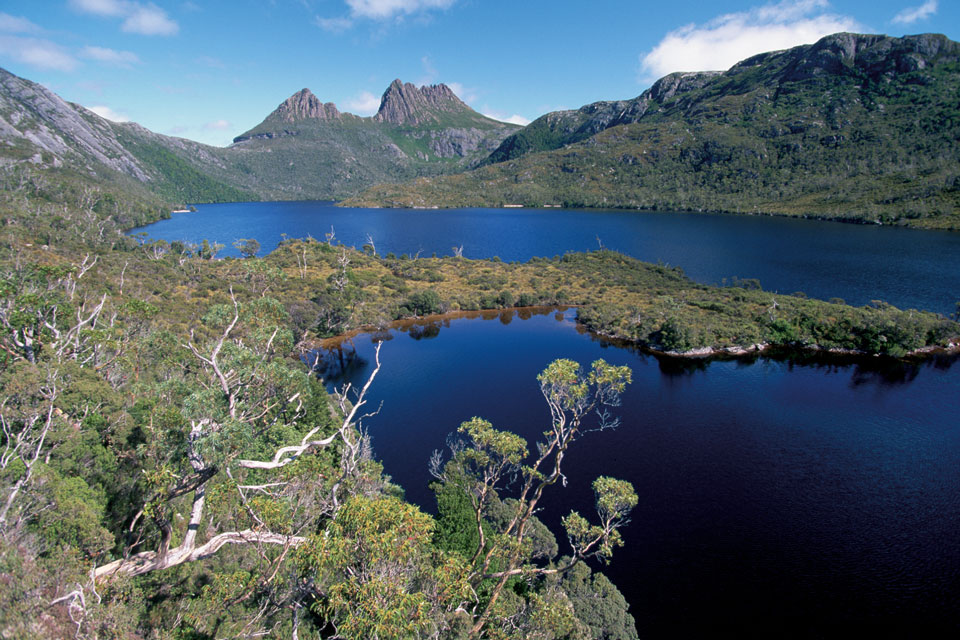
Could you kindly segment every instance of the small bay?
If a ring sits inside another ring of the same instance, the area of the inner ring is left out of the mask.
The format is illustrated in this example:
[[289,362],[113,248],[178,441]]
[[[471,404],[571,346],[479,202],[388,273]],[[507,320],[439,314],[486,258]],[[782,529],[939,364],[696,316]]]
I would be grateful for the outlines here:
[[366,421],[376,457],[412,501],[431,511],[435,509],[427,461],[463,421],[478,415],[526,437],[531,447],[550,420],[535,377],[553,358],[572,358],[586,365],[599,357],[632,367],[634,380],[616,411],[623,421],[616,430],[585,434],[568,452],[565,487],[555,486],[545,495],[541,516],[556,534],[562,531],[559,519],[573,509],[592,514],[591,481],[600,474],[628,479],[641,497],[611,565],[603,569],[628,599],[642,638],[727,636],[840,637],[849,632],[895,628],[922,634],[941,628],[960,630],[960,549],[955,541],[960,522],[960,393],[960,368],[953,357],[911,364],[875,360],[787,362],[761,358],[754,362],[663,360],[599,340],[577,329],[573,312],[514,310],[414,323],[376,335],[360,334],[324,356],[328,383],[362,382],[369,373],[375,340],[386,340],[381,351],[382,368],[373,387],[369,406],[383,406],[380,414]]
[[283,236],[324,238],[332,227],[338,242],[359,248],[372,236],[379,254],[451,255],[453,248],[462,246],[464,257],[525,261],[533,257],[592,250],[602,245],[648,262],[661,262],[680,267],[696,281],[716,285],[735,278],[758,278],[765,289],[785,294],[801,291],[809,296],[824,299],[838,297],[857,307],[879,299],[904,309],[915,308],[950,314],[960,298],[960,234],[956,233],[764,216],[623,211],[462,209],[454,210],[364,209],[339,208],[328,202],[256,202],[199,205],[196,212],[173,214],[172,218],[133,230],[146,233],[149,238],[197,243],[205,239],[225,245],[222,256],[239,255],[231,244],[241,238],[255,238],[261,245],[261,255],[274,249]]

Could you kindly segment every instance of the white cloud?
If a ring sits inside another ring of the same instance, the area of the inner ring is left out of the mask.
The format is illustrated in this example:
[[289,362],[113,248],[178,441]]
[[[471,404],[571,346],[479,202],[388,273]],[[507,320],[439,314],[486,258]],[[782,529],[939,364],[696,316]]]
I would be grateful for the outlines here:
[[353,16],[377,19],[387,19],[399,14],[408,15],[431,9],[446,9],[453,5],[456,0],[346,0]]
[[95,105],[86,108],[99,116],[105,119],[120,123],[126,122],[130,121],[128,117],[111,109],[110,107],[102,105]]
[[353,21],[348,18],[323,18],[319,16],[315,18],[315,24],[326,31],[333,33],[340,33],[349,29],[353,25]]
[[329,18],[318,16],[314,19],[315,24],[326,31],[333,33],[341,33],[353,27],[357,19],[369,19],[383,21],[395,18],[399,21],[405,16],[419,14],[426,14],[429,10],[446,9],[452,6],[458,0],[344,0],[349,10],[349,16]]
[[82,49],[80,53],[81,57],[115,66],[126,68],[131,68],[134,64],[138,64],[140,61],[137,55],[131,52],[115,50],[96,46],[87,46]]
[[670,32],[649,52],[641,56],[642,81],[649,81],[675,71],[725,70],[741,60],[762,52],[785,49],[802,44],[812,43],[825,36],[836,32],[863,30],[854,18],[827,13],[828,0],[784,0],[778,3],[753,8],[747,11],[722,15],[703,25],[690,24]]
[[445,83],[464,103],[473,104],[478,98],[478,94],[475,89],[467,87],[460,83],[456,82]]
[[499,121],[525,126],[529,124],[531,120],[518,114],[514,114],[508,116],[502,113],[490,110],[486,110],[481,114],[487,117]]
[[70,0],[70,5],[75,9],[82,12],[103,16],[120,16],[125,15],[129,3],[122,0]]
[[43,30],[26,18],[13,16],[5,13],[0,12],[0,32],[11,33],[37,33]]
[[80,64],[71,54],[56,44],[48,40],[14,36],[0,36],[0,57],[6,57],[16,61],[39,69],[65,71],[72,71]]
[[438,74],[436,68],[428,56],[423,56],[421,59],[421,63],[425,74],[419,80],[418,84],[423,85],[432,84],[435,80]]
[[379,109],[381,98],[368,91],[362,91],[358,96],[353,99],[346,102],[344,106],[351,112],[363,116],[374,115]]
[[909,7],[899,12],[892,20],[892,23],[908,25],[927,18],[937,12],[938,8],[938,0],[927,0],[924,4],[918,7]]
[[179,30],[179,25],[170,19],[163,10],[151,4],[144,6],[137,6],[126,18],[121,27],[123,32],[145,35],[176,35]]
[[215,121],[204,124],[203,128],[206,130],[221,131],[230,129],[232,125],[228,120],[220,119]]
[[75,10],[103,17],[109,17],[122,18],[121,30],[127,33],[132,33],[144,35],[161,35],[168,36],[178,34],[179,26],[176,22],[169,18],[165,11],[153,3],[144,4],[128,0],[70,0],[70,4]]
[[220,59],[215,57],[209,56],[199,56],[195,61],[199,64],[212,68],[217,69],[226,69],[226,64]]

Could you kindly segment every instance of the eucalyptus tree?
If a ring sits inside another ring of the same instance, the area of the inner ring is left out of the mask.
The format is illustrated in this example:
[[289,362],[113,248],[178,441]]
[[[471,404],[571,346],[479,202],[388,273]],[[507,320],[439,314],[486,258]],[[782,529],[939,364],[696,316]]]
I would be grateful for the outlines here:
[[[379,361],[351,404],[348,388],[336,396],[337,407],[328,406],[327,397],[303,368],[288,365],[282,356],[293,349],[293,335],[280,325],[285,309],[270,298],[258,298],[243,305],[232,295],[232,304],[215,306],[203,319],[206,325],[220,330],[203,340],[194,333],[182,346],[185,358],[178,364],[188,375],[156,387],[157,398],[150,417],[156,447],[143,447],[145,501],[127,526],[130,542],[123,556],[94,569],[98,581],[117,575],[139,575],[210,557],[226,545],[246,545],[255,549],[269,565],[269,577],[291,549],[305,542],[304,531],[310,531],[321,517],[333,515],[346,493],[362,482],[366,450],[357,427],[367,391],[380,368]],[[319,468],[313,462],[291,469],[307,454],[336,445],[339,450]],[[278,554],[266,553],[267,546],[279,549]]]
[[[535,457],[530,462],[526,441],[518,435],[496,429],[486,420],[475,418],[462,424],[459,430],[462,438],[452,444],[452,457],[446,461],[436,452],[431,462],[431,471],[442,484],[461,491],[470,499],[475,546],[469,559],[469,580],[477,591],[484,594],[474,609],[470,636],[495,635],[490,625],[509,614],[497,605],[510,579],[529,579],[564,573],[586,558],[609,560],[615,547],[623,544],[618,530],[628,522],[628,515],[637,502],[637,496],[629,482],[605,477],[598,478],[593,484],[599,523],[593,524],[575,511],[562,519],[572,553],[561,565],[540,566],[532,561],[531,535],[537,523],[535,515],[545,490],[558,482],[564,482],[563,465],[571,444],[587,431],[613,428],[618,422],[609,409],[619,404],[620,396],[631,379],[631,369],[597,360],[586,373],[572,360],[561,359],[553,362],[538,376],[541,392],[551,412],[550,425],[537,445]],[[508,508],[506,519],[495,528],[491,519],[492,505],[501,503]],[[509,484],[514,479],[520,480],[514,497],[506,499]],[[584,424],[592,415],[597,419],[595,425]]]

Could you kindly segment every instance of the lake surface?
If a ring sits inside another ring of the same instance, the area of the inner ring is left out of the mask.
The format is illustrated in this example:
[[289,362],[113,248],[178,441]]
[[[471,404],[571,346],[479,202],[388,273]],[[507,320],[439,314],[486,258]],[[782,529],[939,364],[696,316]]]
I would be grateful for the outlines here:
[[[960,625],[960,369],[955,358],[933,359],[918,365],[870,361],[812,360],[808,362],[662,360],[592,338],[577,329],[572,313],[520,311],[412,326],[383,334],[382,369],[372,390],[371,407],[383,401],[382,413],[367,422],[377,457],[413,502],[434,511],[426,463],[461,423],[477,414],[527,437],[531,446],[550,419],[535,377],[550,361],[563,356],[587,364],[598,357],[633,367],[634,380],[619,411],[624,423],[616,431],[585,435],[567,455],[567,488],[555,487],[544,497],[542,518],[555,533],[569,509],[592,512],[591,482],[600,473],[632,481],[641,499],[607,573],[628,599],[642,637],[845,637],[898,630],[911,637],[957,637]],[[333,226],[338,242],[359,247],[372,235],[379,253],[449,255],[462,244],[464,257],[521,260],[604,246],[645,260],[679,266],[697,281],[718,284],[725,278],[759,278],[765,289],[864,304],[878,298],[901,307],[952,313],[960,296],[960,234],[768,217],[604,211],[463,209],[450,211],[343,209],[316,202],[212,204],[141,229],[154,239],[231,243],[240,238],[257,238],[266,253],[283,237],[323,237]],[[373,350],[372,337],[360,335],[343,351],[327,357],[329,383],[365,380]]]
[[[632,481],[641,499],[624,534],[626,542],[605,571],[629,600],[641,637],[861,637],[868,631],[910,630],[909,637],[957,637],[960,626],[960,368],[952,358],[911,365],[874,361],[857,364],[815,360],[808,363],[662,360],[600,341],[577,330],[572,311],[508,312],[412,326],[381,334],[383,367],[372,388],[371,405],[383,404],[381,413],[366,422],[377,457],[414,503],[435,511],[426,463],[463,421],[478,415],[526,437],[531,447],[550,419],[535,377],[552,360],[563,356],[588,364],[599,357],[632,367],[634,380],[617,411],[623,420],[618,430],[587,434],[573,445],[567,458],[568,487],[552,487],[544,497],[542,519],[557,533],[561,517],[575,508],[588,517],[592,510],[591,482],[600,473]],[[346,345],[345,373],[336,354],[329,356],[328,383],[366,380],[374,347],[371,336],[362,334]]]
[[462,245],[464,257],[525,261],[532,257],[597,249],[599,244],[646,261],[680,266],[692,279],[716,285],[734,277],[759,279],[765,289],[785,293],[800,291],[821,299],[839,297],[857,306],[879,299],[899,307],[953,313],[960,298],[960,233],[925,231],[882,226],[854,225],[801,219],[734,215],[579,210],[485,209],[432,210],[343,209],[326,202],[261,202],[199,205],[196,213],[174,214],[172,218],[133,231],[147,233],[150,238],[198,243],[204,239],[225,244],[223,256],[239,254],[231,245],[240,238],[256,238],[266,254],[286,235],[291,238],[312,237],[323,240],[333,226],[337,241],[360,248],[372,236],[379,253],[452,255],[452,247]]

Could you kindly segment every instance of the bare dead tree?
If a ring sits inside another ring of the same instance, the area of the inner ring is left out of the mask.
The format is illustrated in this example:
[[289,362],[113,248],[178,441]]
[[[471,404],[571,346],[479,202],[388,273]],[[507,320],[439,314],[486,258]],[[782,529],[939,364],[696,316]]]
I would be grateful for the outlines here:
[[307,242],[301,242],[298,251],[294,248],[294,254],[296,258],[301,281],[306,278],[307,262]]
[[369,246],[372,254],[375,258],[377,256],[377,252],[373,237],[370,233],[366,233],[366,246]]
[[[9,395],[0,400],[0,428],[3,434],[3,449],[0,453],[0,471],[6,471],[16,466],[21,468],[17,479],[8,487],[0,487],[6,494],[0,507],[0,534],[5,534],[29,517],[24,509],[14,508],[24,490],[31,482],[36,464],[46,456],[45,444],[54,422],[63,413],[54,405],[60,393],[59,374],[56,370],[48,370],[44,381],[30,397],[13,396]],[[17,517],[11,521],[10,516],[15,512]]]
[[[228,462],[222,471],[233,481],[243,508],[256,524],[246,529],[216,533],[203,542],[198,539],[205,514],[206,484],[222,470],[204,458],[199,445],[205,436],[218,431],[222,427],[209,417],[192,421],[188,439],[188,460],[194,472],[159,499],[167,501],[193,492],[186,532],[179,545],[172,546],[173,528],[163,518],[155,519],[162,536],[156,550],[143,551],[96,568],[93,573],[98,580],[117,574],[138,575],[210,557],[226,545],[234,544],[247,545],[260,550],[266,546],[279,547],[282,553],[271,562],[270,580],[279,570],[279,564],[289,551],[305,542],[307,537],[298,534],[271,531],[253,509],[248,496],[252,493],[280,496],[293,489],[291,482],[283,481],[249,484],[235,479]],[[280,446],[269,460],[236,460],[237,469],[276,470],[294,462],[306,453],[341,442],[345,462],[341,464],[344,476],[356,470],[352,460],[359,459],[363,447],[358,444],[361,420],[368,415],[359,412],[366,403],[366,396],[380,368],[379,345],[376,351],[376,365],[352,405],[345,400],[351,389],[349,385],[336,396],[343,417],[340,425],[330,436],[319,438],[320,426],[312,428],[297,444]],[[190,342],[186,346],[207,369],[224,395],[230,419],[252,425],[265,416],[278,401],[258,398],[256,402],[241,402],[241,397],[249,382],[232,370],[224,371],[221,355],[240,319],[240,307],[231,291],[234,307],[233,316],[208,354]],[[288,404],[298,402],[294,415],[299,417],[301,405],[296,395],[286,400]],[[130,532],[145,513],[142,508],[130,525]],[[331,501],[336,508],[338,482],[334,486]]]
[[349,281],[348,278],[347,271],[350,261],[345,247],[341,252],[337,259],[337,263],[339,270],[334,277],[332,284],[335,290],[342,294],[344,291]]

